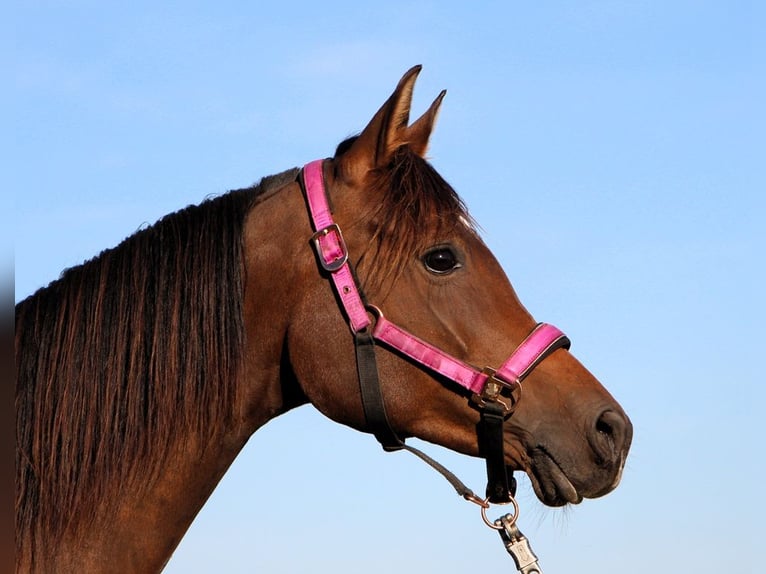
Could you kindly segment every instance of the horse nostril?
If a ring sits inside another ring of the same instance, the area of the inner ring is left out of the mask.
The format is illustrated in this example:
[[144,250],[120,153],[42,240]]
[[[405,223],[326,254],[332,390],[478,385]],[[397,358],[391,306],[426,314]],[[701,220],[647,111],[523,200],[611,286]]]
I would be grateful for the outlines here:
[[596,421],[596,430],[601,433],[608,436],[608,437],[612,437],[614,433],[614,428],[612,422],[610,422],[611,417],[607,417],[603,415]]
[[597,419],[594,428],[595,432],[591,434],[591,444],[601,464],[613,464],[621,460],[629,443],[631,431],[630,423],[624,415],[614,410],[605,410]]

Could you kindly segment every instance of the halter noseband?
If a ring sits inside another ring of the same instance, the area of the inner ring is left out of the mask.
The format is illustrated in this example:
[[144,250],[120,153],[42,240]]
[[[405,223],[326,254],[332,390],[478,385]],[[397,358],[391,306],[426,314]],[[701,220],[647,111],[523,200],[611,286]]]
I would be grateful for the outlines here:
[[348,260],[348,251],[340,228],[333,220],[327,197],[323,173],[323,159],[304,165],[300,178],[315,232],[311,238],[320,265],[328,274],[340,300],[355,340],[357,363],[365,415],[371,429],[386,450],[408,449],[443,473],[460,494],[474,501],[478,498],[448,471],[427,456],[407,445],[395,434],[388,423],[378,380],[374,346],[377,341],[468,390],[482,417],[479,432],[480,453],[486,458],[488,476],[487,497],[492,502],[508,502],[516,488],[508,483],[513,480],[504,463],[503,438],[503,422],[514,410],[520,394],[520,383],[543,359],[559,348],[569,349],[570,341],[560,330],[549,324],[539,323],[498,369],[473,367],[424,341],[388,320],[378,308],[364,302]]

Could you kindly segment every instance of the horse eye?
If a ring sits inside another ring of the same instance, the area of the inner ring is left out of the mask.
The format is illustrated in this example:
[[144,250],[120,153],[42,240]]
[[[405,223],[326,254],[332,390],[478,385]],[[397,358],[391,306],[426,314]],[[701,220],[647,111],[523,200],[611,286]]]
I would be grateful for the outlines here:
[[424,264],[429,271],[436,274],[447,274],[461,267],[461,265],[456,255],[452,249],[448,247],[441,247],[428,252],[423,258]]

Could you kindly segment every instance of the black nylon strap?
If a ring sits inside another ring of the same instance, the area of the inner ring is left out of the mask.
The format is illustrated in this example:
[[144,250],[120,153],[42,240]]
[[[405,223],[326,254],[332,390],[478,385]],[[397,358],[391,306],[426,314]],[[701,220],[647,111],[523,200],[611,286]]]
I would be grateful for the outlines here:
[[406,450],[418,457],[440,473],[453,487],[459,495],[465,498],[477,498],[473,491],[445,467],[423,452],[409,445],[399,438],[390,426],[386,413],[383,399],[380,387],[375,352],[375,343],[368,329],[354,334],[358,375],[365,418],[370,429],[386,451]]
[[503,427],[507,412],[502,404],[494,402],[487,402],[481,409],[481,419],[477,429],[479,439],[480,455],[485,458],[487,474],[487,488],[486,495],[491,503],[507,503],[515,493],[516,485],[512,473],[505,464],[504,449],[504,436]]
[[375,350],[375,343],[369,328],[354,334],[358,376],[365,417],[369,428],[384,448],[391,451],[401,449],[403,444],[390,427],[386,413],[379,382]]

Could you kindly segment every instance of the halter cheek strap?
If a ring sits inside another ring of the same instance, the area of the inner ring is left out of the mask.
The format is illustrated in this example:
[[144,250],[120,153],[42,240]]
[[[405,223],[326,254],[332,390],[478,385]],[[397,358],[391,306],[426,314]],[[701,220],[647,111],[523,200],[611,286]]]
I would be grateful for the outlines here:
[[323,160],[316,160],[304,166],[300,176],[314,230],[311,239],[319,264],[329,276],[337,293],[355,339],[359,379],[365,413],[370,428],[386,450],[406,449],[412,451],[445,475],[459,493],[467,498],[476,497],[456,477],[425,454],[407,445],[390,429],[378,380],[374,346],[377,341],[428,369],[445,377],[471,392],[473,401],[479,406],[482,416],[479,433],[481,454],[487,459],[488,481],[488,498],[495,503],[510,500],[512,490],[504,463],[503,442],[503,422],[514,409],[521,381],[548,355],[559,348],[569,348],[570,341],[557,327],[540,323],[498,369],[478,369],[424,341],[388,320],[377,307],[364,304],[348,260],[348,251],[340,228],[333,220],[326,193],[323,174]]
[[323,160],[317,160],[306,165],[302,172],[302,183],[313,227],[315,231],[311,238],[320,266],[329,273],[336,292],[339,296],[353,332],[359,332],[371,324],[349,265],[347,248],[340,229],[333,221],[326,194],[322,170]]

